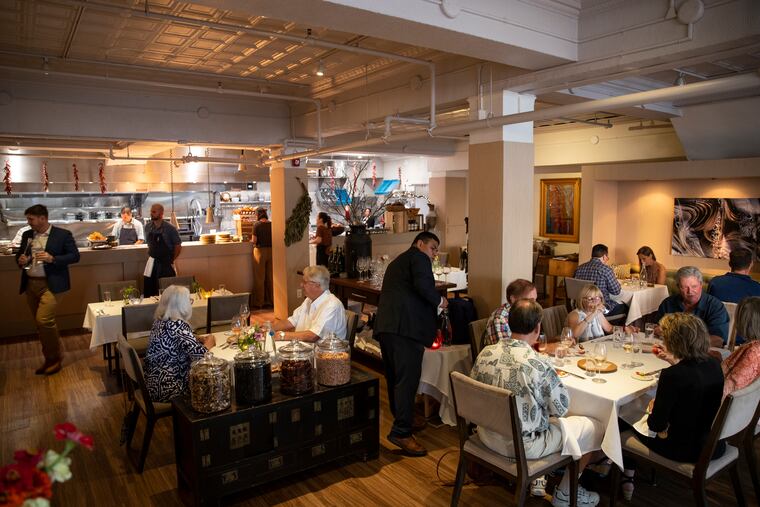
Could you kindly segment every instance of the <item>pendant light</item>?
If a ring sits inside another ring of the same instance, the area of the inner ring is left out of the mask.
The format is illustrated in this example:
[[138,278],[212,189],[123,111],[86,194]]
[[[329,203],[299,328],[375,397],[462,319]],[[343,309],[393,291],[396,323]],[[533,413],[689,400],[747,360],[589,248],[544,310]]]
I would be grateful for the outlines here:
[[207,181],[208,202],[208,206],[206,209],[206,214],[205,223],[210,224],[214,223],[213,215],[212,202],[212,195],[210,187],[210,163],[208,162],[209,154],[209,148],[206,149]]
[[170,170],[170,183],[171,201],[170,224],[179,230],[179,226],[176,214],[174,208],[174,185],[173,174],[174,166],[173,155],[173,150],[170,150],[169,158]]

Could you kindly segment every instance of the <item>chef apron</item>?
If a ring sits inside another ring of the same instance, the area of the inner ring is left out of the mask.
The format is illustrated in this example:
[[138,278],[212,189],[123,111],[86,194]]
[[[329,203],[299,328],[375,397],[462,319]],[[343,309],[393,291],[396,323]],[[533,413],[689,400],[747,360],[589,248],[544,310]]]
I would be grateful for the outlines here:
[[130,224],[130,227],[128,229],[126,223],[124,223],[121,228],[118,240],[119,245],[132,245],[137,242],[138,238],[136,231],[133,224]]
[[163,225],[157,230],[151,230],[147,236],[150,257],[154,258],[154,263],[151,277],[144,278],[144,295],[147,297],[158,295],[159,291],[159,278],[168,277],[172,277],[176,275],[172,265],[173,251],[166,242],[162,234]]

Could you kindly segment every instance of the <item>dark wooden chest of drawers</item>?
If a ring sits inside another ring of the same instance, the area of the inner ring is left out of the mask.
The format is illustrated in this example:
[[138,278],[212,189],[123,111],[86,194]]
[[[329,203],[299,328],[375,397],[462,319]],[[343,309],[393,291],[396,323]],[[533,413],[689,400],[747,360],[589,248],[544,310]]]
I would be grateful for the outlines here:
[[178,485],[183,501],[193,505],[217,505],[221,497],[295,473],[339,458],[354,457],[365,460],[377,457],[379,450],[379,385],[377,377],[353,368],[351,383],[333,388],[318,387],[314,393],[301,396],[287,396],[279,394],[279,379],[273,379],[273,398],[270,403],[258,406],[244,407],[233,405],[230,410],[208,415],[194,412],[187,399],[174,400],[174,432]]

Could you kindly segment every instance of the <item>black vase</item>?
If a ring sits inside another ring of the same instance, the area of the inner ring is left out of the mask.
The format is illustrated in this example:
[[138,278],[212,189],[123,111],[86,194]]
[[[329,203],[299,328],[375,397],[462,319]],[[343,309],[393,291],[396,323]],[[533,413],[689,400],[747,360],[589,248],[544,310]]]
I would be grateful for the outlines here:
[[345,270],[350,278],[359,278],[359,273],[356,267],[356,262],[358,258],[365,257],[372,257],[372,245],[370,235],[367,233],[365,224],[352,224],[345,240]]

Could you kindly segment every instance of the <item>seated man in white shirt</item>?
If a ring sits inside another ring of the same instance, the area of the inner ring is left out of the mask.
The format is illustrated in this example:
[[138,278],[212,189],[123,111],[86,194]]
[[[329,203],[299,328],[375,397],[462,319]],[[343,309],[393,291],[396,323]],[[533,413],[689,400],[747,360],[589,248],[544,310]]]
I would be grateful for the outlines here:
[[340,300],[329,291],[330,277],[329,271],[322,265],[305,267],[301,286],[306,298],[287,320],[276,320],[272,326],[273,330],[280,332],[275,335],[275,340],[296,340],[314,342],[324,337],[329,333],[334,333],[339,339],[346,339],[346,320],[345,309]]

